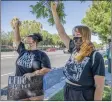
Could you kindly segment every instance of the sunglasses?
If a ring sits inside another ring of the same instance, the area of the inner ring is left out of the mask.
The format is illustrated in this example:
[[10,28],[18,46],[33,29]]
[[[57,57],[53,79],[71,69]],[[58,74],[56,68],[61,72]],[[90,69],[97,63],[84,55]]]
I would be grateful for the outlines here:
[[82,37],[75,37],[72,39],[76,42],[80,41],[81,43],[82,41]]

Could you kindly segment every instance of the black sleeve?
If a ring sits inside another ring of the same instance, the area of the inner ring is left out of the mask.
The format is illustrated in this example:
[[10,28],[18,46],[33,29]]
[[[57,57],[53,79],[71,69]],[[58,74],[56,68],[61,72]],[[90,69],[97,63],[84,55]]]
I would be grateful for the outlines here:
[[69,52],[72,53],[75,46],[75,44],[73,40],[71,39],[69,43]]
[[51,69],[51,65],[50,60],[46,53],[43,52],[41,57],[42,59],[42,67],[48,68]]
[[21,43],[19,44],[17,50],[18,54],[20,54],[24,52],[25,51],[25,47],[23,42],[19,42]]
[[94,64],[92,68],[92,71],[94,76],[97,75],[101,76],[105,76],[105,67],[104,60],[102,56],[98,51],[95,56],[95,59]]

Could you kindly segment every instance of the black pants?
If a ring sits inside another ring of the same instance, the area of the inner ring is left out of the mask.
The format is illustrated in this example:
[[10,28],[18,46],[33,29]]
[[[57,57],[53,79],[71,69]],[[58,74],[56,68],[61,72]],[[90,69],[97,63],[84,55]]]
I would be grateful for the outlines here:
[[66,83],[64,87],[64,100],[67,101],[94,101],[94,97],[95,87],[81,86],[76,86]]

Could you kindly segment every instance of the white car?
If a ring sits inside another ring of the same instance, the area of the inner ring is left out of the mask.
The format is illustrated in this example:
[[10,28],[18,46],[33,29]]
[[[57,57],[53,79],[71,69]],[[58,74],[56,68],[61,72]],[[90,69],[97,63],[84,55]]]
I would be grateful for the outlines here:
[[69,51],[66,47],[64,50],[63,48],[63,53],[69,53]]

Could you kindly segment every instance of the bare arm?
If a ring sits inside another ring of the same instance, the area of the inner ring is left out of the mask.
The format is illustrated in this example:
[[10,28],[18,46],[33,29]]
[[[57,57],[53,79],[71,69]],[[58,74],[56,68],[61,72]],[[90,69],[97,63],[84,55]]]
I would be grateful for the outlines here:
[[60,22],[56,9],[57,7],[56,3],[53,3],[52,1],[51,6],[52,12],[55,24],[56,24],[56,28],[58,32],[61,39],[67,48],[69,49],[69,45],[70,39],[68,35],[66,33],[64,28]]
[[105,79],[104,76],[101,76],[95,75],[94,80],[95,78],[95,83],[96,87],[94,97],[94,101],[101,101],[102,99],[103,94],[104,86]]
[[32,72],[36,75],[44,75],[50,71],[52,69],[47,68],[43,68],[39,70],[37,70],[34,72]]
[[13,21],[12,19],[12,23],[11,21],[14,33],[14,37],[16,45],[17,48],[19,44],[20,44],[21,40],[19,28],[20,23],[19,25],[20,21],[18,20],[17,19],[14,23]]
[[48,68],[43,67],[45,68],[43,68],[39,70],[37,70],[31,73],[27,73],[22,76],[31,77],[37,75],[44,75],[52,70]]

